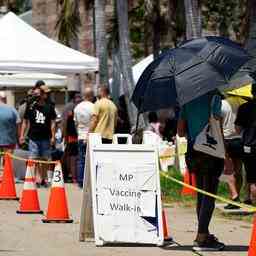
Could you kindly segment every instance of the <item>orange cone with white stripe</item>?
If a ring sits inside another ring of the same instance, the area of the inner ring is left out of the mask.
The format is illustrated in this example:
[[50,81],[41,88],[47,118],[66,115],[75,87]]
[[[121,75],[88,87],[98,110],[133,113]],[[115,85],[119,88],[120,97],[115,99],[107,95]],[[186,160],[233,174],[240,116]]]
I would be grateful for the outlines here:
[[40,208],[38,196],[37,189],[35,181],[35,165],[32,161],[28,161],[27,163],[27,167],[24,185],[21,198],[20,207],[18,211],[16,212],[19,214],[41,214],[44,212],[40,210]]
[[61,165],[60,163],[57,163],[54,170],[50,195],[46,219],[41,220],[45,223],[51,223],[55,222],[66,223],[71,223],[74,221],[73,220],[69,218],[68,206],[67,201],[64,184],[63,175]]
[[19,199],[16,194],[16,191],[14,177],[12,162],[10,155],[7,152],[4,156],[4,169],[2,178],[2,182],[0,184],[0,200],[17,200]]
[[[185,183],[193,186],[196,187],[196,183],[195,174],[188,171],[190,170],[186,169],[184,176],[184,180],[183,182]],[[182,195],[189,195],[194,196],[196,195],[196,191],[192,189],[185,186],[183,186],[182,192],[181,190]]]
[[252,234],[250,244],[248,252],[248,256],[256,256],[256,216],[255,214],[254,219]]

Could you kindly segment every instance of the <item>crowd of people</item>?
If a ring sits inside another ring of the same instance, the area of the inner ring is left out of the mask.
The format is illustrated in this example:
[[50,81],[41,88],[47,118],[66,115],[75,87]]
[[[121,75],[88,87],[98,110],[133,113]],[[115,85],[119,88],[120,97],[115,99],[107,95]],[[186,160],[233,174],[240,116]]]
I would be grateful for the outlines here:
[[[71,181],[77,183],[82,189],[85,163],[86,146],[89,132],[96,132],[102,135],[102,143],[112,143],[112,138],[119,121],[119,127],[125,128],[122,124],[122,120],[118,116],[119,110],[110,97],[110,93],[108,87],[104,86],[99,86],[97,98],[91,88],[85,88],[83,97],[79,92],[72,92],[70,95],[70,101],[65,106],[61,114],[56,110],[55,105],[50,96],[51,92],[43,81],[38,81],[32,89],[28,91],[26,98],[22,101],[17,111],[14,107],[7,105],[5,92],[0,92],[0,128],[2,132],[0,147],[3,150],[11,152],[18,147],[29,151],[29,158],[49,161],[52,160],[58,160],[62,161],[64,178],[66,182]],[[47,187],[51,181],[53,173],[53,166],[46,164],[38,164],[36,168],[36,182],[39,187],[43,186]]]
[[[221,174],[226,179],[232,200],[240,203],[241,188],[244,183],[246,188],[244,203],[253,204],[256,200],[256,173],[254,169],[254,163],[256,151],[256,84],[252,84],[252,91],[253,99],[246,100],[235,97],[225,97],[217,91],[213,91],[190,102],[179,108],[170,111],[150,112],[148,116],[148,124],[145,129],[154,133],[164,140],[175,141],[176,131],[179,136],[187,138],[188,144],[186,156],[186,163],[189,170],[195,173],[197,187],[205,191],[216,194]],[[84,176],[86,150],[89,133],[95,132],[100,134],[102,138],[102,143],[108,144],[112,143],[114,133],[129,133],[131,129],[127,116],[124,98],[121,97],[118,106],[112,101],[109,88],[103,85],[99,87],[96,96],[91,87],[85,88],[83,96],[78,92],[73,92],[70,96],[70,100],[65,106],[62,114],[58,113],[50,96],[51,92],[43,81],[38,81],[21,103],[18,110],[6,104],[6,96],[4,92],[0,92],[0,148],[12,152],[17,146],[27,149],[31,159],[58,160],[62,161],[64,180],[76,183],[82,188]],[[215,206],[215,199],[198,193],[197,202],[198,231],[194,248],[200,250],[207,248],[219,250],[225,246],[209,231],[209,226]],[[226,153],[224,158],[214,156],[194,149],[198,137],[203,132],[211,117],[221,124],[222,138],[206,138],[214,144],[223,139]],[[48,186],[51,181],[53,170],[52,166],[43,164],[37,166],[36,179],[38,186]],[[228,203],[224,208],[228,210],[238,209],[238,207]],[[245,170],[245,176],[243,172],[243,165]]]

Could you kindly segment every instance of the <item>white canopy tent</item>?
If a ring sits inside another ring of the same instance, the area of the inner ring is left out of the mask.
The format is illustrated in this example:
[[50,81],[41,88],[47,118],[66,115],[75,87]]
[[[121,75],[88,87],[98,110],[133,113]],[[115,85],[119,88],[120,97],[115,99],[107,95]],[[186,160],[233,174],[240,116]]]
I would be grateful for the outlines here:
[[[153,54],[151,54],[136,64],[132,67],[132,72],[135,85],[138,81],[141,75],[146,68],[153,60]],[[123,86],[123,82],[124,82],[122,77],[121,76],[120,84],[118,90],[119,90],[119,94],[118,97],[124,94]],[[109,83],[112,88],[112,92],[116,90],[113,90],[114,83],[113,85],[113,81],[112,77],[109,81]]]
[[10,12],[3,17],[0,21],[0,70],[9,73],[39,72],[42,73],[50,73],[69,74],[90,72],[98,70],[98,59],[87,55],[67,47],[47,37],[39,32],[23,21],[17,16]]
[[9,75],[11,74],[0,75],[0,88],[17,89],[22,88],[20,89],[28,88],[32,88],[38,80],[43,80],[47,85],[47,86],[58,89],[65,88],[67,87],[67,77],[65,76],[52,74],[38,73],[26,73],[22,74],[15,74]]
[[141,75],[148,65],[154,60],[153,55],[154,54],[152,54],[148,56],[142,60],[132,67],[132,71],[135,84],[137,83]]

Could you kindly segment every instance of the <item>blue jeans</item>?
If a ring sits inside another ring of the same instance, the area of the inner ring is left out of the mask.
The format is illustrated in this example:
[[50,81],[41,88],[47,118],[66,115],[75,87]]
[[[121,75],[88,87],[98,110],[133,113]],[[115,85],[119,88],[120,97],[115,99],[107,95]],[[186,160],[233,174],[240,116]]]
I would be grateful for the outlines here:
[[51,156],[51,149],[50,140],[31,140],[30,138],[29,143],[29,151],[30,157],[34,159],[38,158],[42,158],[46,160],[50,160]]
[[77,172],[78,170],[77,177],[77,181],[79,186],[82,187],[83,185],[84,174],[85,168],[85,162],[86,148],[87,144],[82,140],[79,140],[78,143],[78,165]]

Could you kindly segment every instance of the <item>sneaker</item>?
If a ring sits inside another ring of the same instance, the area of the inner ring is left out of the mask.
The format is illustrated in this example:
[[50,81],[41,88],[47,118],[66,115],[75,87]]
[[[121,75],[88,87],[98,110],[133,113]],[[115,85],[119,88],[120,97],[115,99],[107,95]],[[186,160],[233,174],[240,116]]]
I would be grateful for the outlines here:
[[[235,205],[229,204],[228,204],[223,208],[226,210],[235,210],[240,209],[240,207]],[[237,198],[233,199],[234,202],[236,202],[240,203],[240,201],[239,197],[235,197]]]
[[47,182],[44,180],[43,180],[40,185],[45,188],[48,188],[49,186],[48,182]]
[[203,242],[195,241],[194,242],[193,250],[196,251],[220,251],[224,249],[225,248],[225,244],[218,241],[218,239],[213,235],[209,235],[207,239],[204,241]]
[[252,201],[249,199],[248,199],[244,201],[243,204],[252,205]]

